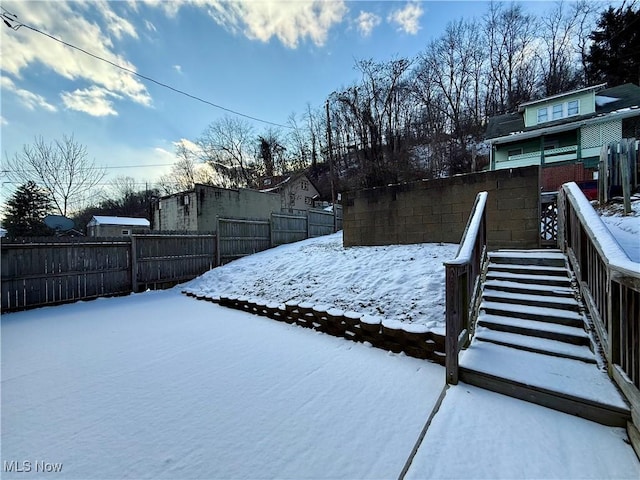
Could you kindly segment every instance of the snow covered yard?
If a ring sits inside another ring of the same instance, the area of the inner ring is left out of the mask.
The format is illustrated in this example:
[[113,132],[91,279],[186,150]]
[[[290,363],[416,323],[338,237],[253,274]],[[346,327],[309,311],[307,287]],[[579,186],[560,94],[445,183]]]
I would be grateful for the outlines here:
[[240,259],[210,271],[185,285],[184,289],[196,294],[243,296],[273,302],[294,301],[327,304],[343,310],[349,310],[393,320],[424,325],[440,334],[444,334],[445,304],[445,276],[443,262],[454,258],[459,246],[452,244],[421,244],[372,247],[342,247],[342,231],[335,234],[285,245]]
[[[2,460],[22,469],[30,461],[30,478],[36,478],[36,462],[62,463],[62,475],[47,473],[46,478],[94,479],[137,478],[397,478],[444,384],[444,370],[438,365],[381,350],[186,297],[173,289],[2,315]],[[6,466],[1,478],[26,478],[24,473],[7,473]]]

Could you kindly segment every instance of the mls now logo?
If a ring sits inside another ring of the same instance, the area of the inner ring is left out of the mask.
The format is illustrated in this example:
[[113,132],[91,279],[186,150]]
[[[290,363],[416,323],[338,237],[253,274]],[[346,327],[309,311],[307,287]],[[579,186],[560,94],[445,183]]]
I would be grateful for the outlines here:
[[62,471],[63,463],[53,463],[42,461],[37,461],[33,462],[29,461],[24,461],[20,462],[13,460],[15,461],[3,461],[3,471],[6,473],[27,473],[31,472],[44,473],[57,473]]

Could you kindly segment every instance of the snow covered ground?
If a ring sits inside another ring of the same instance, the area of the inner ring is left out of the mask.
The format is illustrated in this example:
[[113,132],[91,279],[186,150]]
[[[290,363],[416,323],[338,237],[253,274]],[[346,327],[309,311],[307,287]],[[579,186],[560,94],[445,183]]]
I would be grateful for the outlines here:
[[[231,479],[308,478],[330,479],[398,478],[444,386],[444,368],[432,363],[390,353],[306,329],[186,297],[173,289],[2,315],[2,478],[114,479],[119,478]],[[640,463],[625,441],[625,430],[607,427],[461,384],[448,389],[409,470],[409,478],[640,478]],[[58,474],[37,472],[37,468],[54,468],[57,463],[62,470]]]
[[[37,461],[63,464],[62,478],[104,479],[123,478],[395,478],[399,474],[445,382],[441,366],[399,355],[186,297],[175,289],[2,315],[2,461],[30,462],[34,474]],[[1,478],[27,478],[24,474],[4,472]]]
[[185,285],[185,289],[197,294],[245,296],[273,302],[285,302],[291,300],[325,304],[341,309],[379,316],[386,319],[425,325],[432,330],[444,333],[445,291],[445,276],[443,262],[454,259],[458,246],[453,244],[421,244],[374,247],[342,247],[342,231],[335,234],[286,245],[245,257],[210,271]]
[[602,220],[620,245],[632,261],[640,262],[640,195],[635,195],[632,199],[632,214],[628,215],[623,215],[623,208],[622,204],[612,204],[599,212]]

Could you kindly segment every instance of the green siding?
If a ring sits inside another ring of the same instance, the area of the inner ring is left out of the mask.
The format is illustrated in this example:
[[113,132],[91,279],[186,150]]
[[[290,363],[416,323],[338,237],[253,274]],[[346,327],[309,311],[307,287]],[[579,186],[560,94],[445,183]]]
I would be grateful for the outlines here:
[[[525,113],[524,118],[526,127],[538,125],[537,120],[537,113],[539,108],[549,107],[555,104],[562,103],[578,99],[580,103],[579,110],[579,115],[583,115],[593,113],[595,112],[595,92],[591,91],[592,92],[584,92],[557,98],[547,101],[540,102],[530,106],[525,107]],[[552,121],[550,117],[548,121]]]

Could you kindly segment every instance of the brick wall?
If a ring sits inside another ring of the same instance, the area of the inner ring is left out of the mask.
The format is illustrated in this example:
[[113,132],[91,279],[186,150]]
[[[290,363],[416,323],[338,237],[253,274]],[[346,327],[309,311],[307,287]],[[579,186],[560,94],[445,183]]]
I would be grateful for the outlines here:
[[449,178],[414,182],[378,188],[347,192],[343,196],[344,246],[403,244],[431,242],[459,243],[477,193],[481,191],[488,191],[487,214],[487,235],[489,248],[530,248],[539,246],[539,167],[533,166],[456,176]]
[[541,171],[541,186],[543,191],[550,192],[558,191],[562,184],[569,182],[580,182],[594,179],[593,178],[593,170],[585,169],[582,163],[575,163],[556,166],[545,166]]

